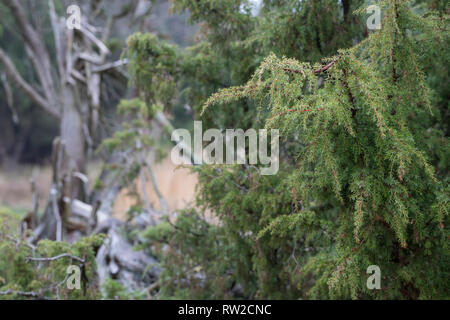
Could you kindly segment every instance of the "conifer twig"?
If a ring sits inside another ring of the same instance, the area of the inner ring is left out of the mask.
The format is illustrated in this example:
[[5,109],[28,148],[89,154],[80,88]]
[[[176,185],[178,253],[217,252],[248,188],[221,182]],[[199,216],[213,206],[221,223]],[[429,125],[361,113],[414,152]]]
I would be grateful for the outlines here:
[[[326,65],[318,69],[312,71],[315,73],[315,74],[323,72],[327,70],[331,67],[337,62],[341,59],[342,55],[339,55],[339,56]],[[304,76],[304,71],[302,70],[297,70],[289,68],[283,68],[284,71],[295,73],[302,73]]]
[[312,109],[307,109],[301,110],[303,109],[292,108],[276,114],[270,119],[284,115],[288,113],[295,112],[300,112],[300,113],[316,111],[320,111],[324,110],[324,108]]
[[314,70],[313,73],[319,73],[323,72],[327,70],[335,64],[336,62],[340,60],[342,56],[340,54],[339,56],[326,65],[321,68]]
[[165,215],[169,213],[167,203],[158,185],[158,183],[155,175],[150,162],[146,160],[145,164],[150,175],[152,184],[155,192],[158,197],[160,204],[161,209]]
[[86,261],[83,259],[76,256],[74,256],[70,254],[65,253],[52,257],[44,257],[38,258],[32,257],[28,257],[27,260],[38,261],[54,261],[61,258],[66,257],[76,260],[84,264]]

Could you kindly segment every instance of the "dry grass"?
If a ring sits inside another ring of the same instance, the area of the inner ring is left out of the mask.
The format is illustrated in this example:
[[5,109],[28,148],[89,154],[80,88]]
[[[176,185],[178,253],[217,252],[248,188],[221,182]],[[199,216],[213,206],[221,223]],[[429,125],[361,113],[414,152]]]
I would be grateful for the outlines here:
[[9,207],[31,210],[31,194],[30,181],[34,175],[40,199],[41,206],[45,203],[44,199],[48,198],[48,193],[51,182],[51,171],[50,167],[44,167],[20,166],[6,171],[4,170],[0,171],[0,204]]
[[[40,199],[40,211],[46,203],[51,182],[51,168],[47,166],[42,167],[22,166],[8,171],[4,170],[0,170],[0,205],[25,210],[31,210],[31,194],[30,183],[32,176],[36,181]],[[177,168],[168,158],[154,165],[155,174],[158,181],[159,187],[167,202],[169,209],[173,211],[179,209],[183,208],[192,203],[194,198],[195,186],[197,182],[196,176],[191,174],[188,168]],[[124,189],[120,194],[115,203],[113,211],[113,215],[120,218],[125,218],[125,214],[129,207],[134,203],[135,199],[127,195],[128,191]],[[150,181],[146,185],[147,194],[152,204],[155,208],[159,208],[159,202],[152,185]],[[99,164],[90,164],[90,169],[88,173],[89,181],[92,183],[98,175],[100,168]],[[137,189],[141,192],[140,184]]]

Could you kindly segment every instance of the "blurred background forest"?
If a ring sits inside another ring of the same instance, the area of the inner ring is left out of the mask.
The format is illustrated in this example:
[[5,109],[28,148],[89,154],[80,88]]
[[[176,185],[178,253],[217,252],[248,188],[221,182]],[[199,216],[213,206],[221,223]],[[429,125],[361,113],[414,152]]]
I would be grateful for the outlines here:
[[[38,106],[12,84],[7,84],[11,93],[7,92],[3,86],[0,92],[0,164],[2,169],[0,173],[0,206],[3,211],[21,215],[27,212],[32,205],[32,195],[30,184],[32,177],[36,182],[39,195],[44,199],[48,197],[51,181],[51,159],[52,143],[59,131],[59,123],[41,112]],[[170,13],[170,1],[156,1],[149,12],[142,21],[133,24],[129,18],[125,17],[117,22],[111,32],[111,37],[108,44],[112,52],[112,59],[119,59],[124,49],[127,37],[137,31],[151,32],[183,48],[193,44],[198,29],[196,25],[187,23],[188,13]],[[196,179],[188,174],[188,170],[174,171],[175,165],[167,160],[157,165],[158,180],[162,183],[161,187],[173,210],[181,208],[188,202],[192,201]],[[0,14],[2,18],[2,36],[0,40],[0,47],[6,48],[22,76],[31,83],[37,81],[23,46],[23,42],[8,10],[4,5],[0,5]],[[128,82],[123,80],[119,83],[113,79],[104,84],[102,108],[105,121],[114,118],[118,102],[127,95]],[[27,10],[34,13],[31,18],[36,25],[40,26],[40,31],[47,37],[52,37],[48,19],[47,1],[26,1]],[[193,115],[185,110],[182,105],[177,105],[174,112],[175,122],[179,127],[192,126]],[[121,216],[131,204],[124,190],[116,203],[115,214]],[[101,165],[99,155],[94,153],[91,162],[89,177],[92,184],[99,172]],[[108,10],[118,12],[127,5],[127,1],[111,1]],[[114,130],[114,125],[110,123],[105,125],[105,136]],[[149,186],[151,201],[157,201]],[[12,100],[11,106],[7,97],[10,93]],[[6,79],[5,71],[2,71],[2,79]],[[103,138],[99,136],[97,143]]]

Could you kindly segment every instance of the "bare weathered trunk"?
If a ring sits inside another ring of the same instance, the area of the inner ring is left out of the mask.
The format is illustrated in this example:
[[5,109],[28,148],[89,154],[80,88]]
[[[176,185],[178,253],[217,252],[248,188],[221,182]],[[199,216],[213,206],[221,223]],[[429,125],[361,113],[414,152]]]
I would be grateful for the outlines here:
[[63,107],[61,118],[60,131],[60,137],[64,152],[60,164],[59,171],[60,179],[66,179],[67,183],[66,188],[63,192],[65,197],[86,201],[86,197],[85,186],[79,178],[80,174],[86,176],[87,147],[86,149],[85,129],[87,126],[84,122],[84,118],[82,114],[81,109],[76,98],[76,89],[67,84],[63,90],[64,94]]
[[75,172],[85,173],[86,165],[86,151],[85,140],[83,130],[83,118],[80,110],[80,106],[76,105],[75,93],[73,88],[66,86],[63,91],[63,101],[64,105],[62,109],[60,132],[61,141],[64,145],[65,153],[67,157],[61,166],[61,172],[63,175]]
[[52,184],[47,205],[41,224],[42,226],[37,235],[37,239],[42,239],[63,240],[68,236],[72,238],[69,233],[71,232],[68,222],[71,211],[71,206],[74,199],[85,201],[86,196],[83,183],[78,177],[85,175],[86,165],[86,148],[85,143],[83,118],[77,101],[75,88],[68,84],[63,84],[60,96],[61,105],[60,135],[55,141],[53,148],[53,177]]

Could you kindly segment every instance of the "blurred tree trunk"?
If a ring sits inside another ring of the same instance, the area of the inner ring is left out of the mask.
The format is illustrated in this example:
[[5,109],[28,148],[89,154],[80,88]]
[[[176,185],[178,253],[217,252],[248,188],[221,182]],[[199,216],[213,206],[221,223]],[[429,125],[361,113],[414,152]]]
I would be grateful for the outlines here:
[[[101,91],[102,73],[116,67],[123,65],[123,61],[107,62],[110,51],[104,43],[107,41],[114,21],[133,11],[133,7],[121,8],[119,12],[106,17],[98,17],[104,11],[105,1],[87,1],[81,7],[81,24],[78,29],[67,28],[65,17],[58,17],[53,0],[41,4],[49,13],[54,49],[50,50],[46,44],[47,35],[40,27],[40,23],[33,23],[31,9],[21,0],[0,0],[5,6],[9,8],[17,28],[24,43],[24,47],[32,64],[39,84],[30,84],[22,77],[13,61],[4,50],[0,47],[0,62],[4,67],[7,78],[45,111],[59,122],[60,136],[55,140],[53,154],[53,181],[47,206],[41,225],[36,232],[38,237],[61,240],[65,230],[70,232],[71,207],[74,200],[86,201],[88,197],[85,186],[87,179],[85,175],[88,149],[93,147],[93,138],[98,125]],[[94,26],[89,22],[93,21],[105,23],[104,29]]]
[[[85,173],[86,169],[86,145],[83,131],[84,123],[82,115],[76,103],[76,100],[74,96],[74,89],[66,86],[64,89],[64,97],[60,125],[60,130],[61,140],[64,144],[64,151],[67,157],[61,162],[60,172],[62,176],[70,174],[73,172]],[[76,193],[72,196],[77,197],[78,193]]]

